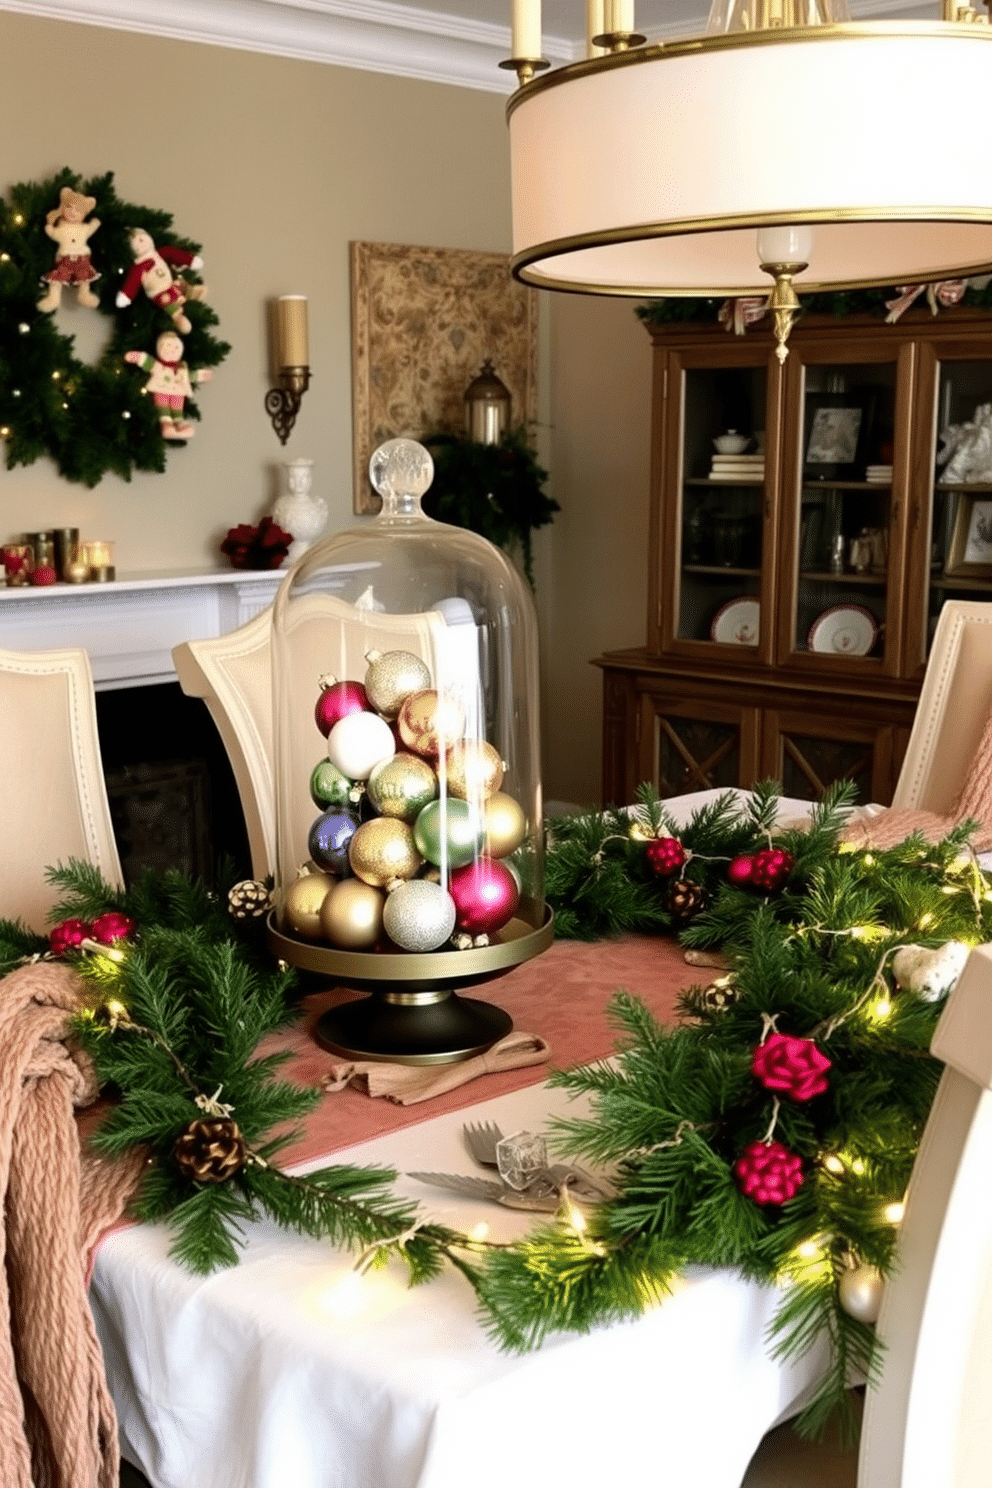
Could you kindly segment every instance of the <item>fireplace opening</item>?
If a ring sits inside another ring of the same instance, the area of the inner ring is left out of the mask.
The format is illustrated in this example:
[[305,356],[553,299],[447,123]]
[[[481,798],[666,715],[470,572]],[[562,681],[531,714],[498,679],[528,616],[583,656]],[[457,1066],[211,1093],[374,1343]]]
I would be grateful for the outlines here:
[[125,882],[130,885],[144,869],[178,869],[214,888],[221,860],[230,859],[237,877],[251,877],[250,851],[237,788],[222,741],[202,700],[186,696],[177,682],[96,693],[96,705],[100,742],[110,810]]

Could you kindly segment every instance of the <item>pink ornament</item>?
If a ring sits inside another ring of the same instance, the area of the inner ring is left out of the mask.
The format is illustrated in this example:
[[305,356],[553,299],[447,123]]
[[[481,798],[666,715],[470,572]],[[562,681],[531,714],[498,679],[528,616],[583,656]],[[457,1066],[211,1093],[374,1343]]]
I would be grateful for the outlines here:
[[792,1198],[804,1181],[800,1157],[790,1153],[780,1142],[755,1141],[748,1145],[734,1166],[733,1172],[741,1192],[759,1205],[782,1205]]
[[112,945],[119,941],[130,939],[136,928],[135,922],[129,917],[121,912],[112,910],[99,915],[91,924],[90,937],[101,944]]
[[492,934],[511,919],[519,901],[519,887],[513,875],[502,862],[485,858],[480,859],[454,871],[450,876],[449,891],[456,907],[456,928],[470,935]]
[[664,837],[651,840],[647,843],[646,852],[647,860],[654,874],[660,877],[667,877],[678,871],[686,861],[686,853],[679,839],[672,837]]
[[812,1039],[798,1038],[775,1032],[762,1045],[755,1049],[752,1061],[752,1074],[769,1090],[780,1092],[797,1101],[807,1101],[824,1092],[829,1084],[824,1074],[831,1066],[831,1062],[818,1048]]
[[78,948],[84,939],[89,938],[91,926],[86,922],[76,917],[62,921],[53,927],[49,935],[50,950],[54,957],[62,957],[69,949]]
[[771,891],[780,888],[788,878],[794,866],[794,857],[783,848],[767,848],[756,853],[752,861],[751,881],[756,887]]
[[341,718],[358,712],[371,711],[365,688],[361,683],[351,680],[332,682],[327,686],[322,688],[315,707],[315,720],[321,733],[326,737],[334,726]]
[[729,882],[742,887],[751,885],[752,881],[751,875],[754,861],[750,855],[740,855],[731,861],[727,870],[727,877]]

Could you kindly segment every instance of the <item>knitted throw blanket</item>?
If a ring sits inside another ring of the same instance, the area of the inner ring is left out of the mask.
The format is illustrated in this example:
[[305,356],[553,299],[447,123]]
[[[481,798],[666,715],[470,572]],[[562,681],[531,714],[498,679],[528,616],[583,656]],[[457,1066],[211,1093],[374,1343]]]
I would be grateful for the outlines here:
[[81,982],[71,967],[43,962],[23,966],[0,981],[0,1175],[5,1217],[0,1236],[4,1264],[0,1271],[0,1476],[4,1488],[118,1488],[119,1456],[116,1420],[86,1294],[87,1259],[101,1232],[118,1217],[141,1172],[142,1156],[137,1152],[114,1164],[82,1156],[73,1111],[95,1099],[98,1092],[90,1059],[67,1041],[68,1019],[80,1004]]
[[864,847],[888,848],[900,842],[913,833],[922,832],[928,841],[940,841],[954,826],[967,819],[974,819],[980,824],[969,839],[976,853],[992,850],[992,713],[990,713],[966,778],[949,815],[909,808],[887,808],[873,815],[852,815],[841,834],[842,840]]

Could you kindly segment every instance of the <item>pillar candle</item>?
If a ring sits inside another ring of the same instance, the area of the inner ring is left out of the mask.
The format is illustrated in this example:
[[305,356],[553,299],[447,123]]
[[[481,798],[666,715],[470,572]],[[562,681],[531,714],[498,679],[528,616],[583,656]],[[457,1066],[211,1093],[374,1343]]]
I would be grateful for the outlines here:
[[522,58],[537,59],[541,57],[541,13],[540,0],[513,0],[512,17],[512,53],[514,58]]
[[278,310],[279,363],[281,367],[309,366],[308,340],[307,297],[300,295],[279,296]]

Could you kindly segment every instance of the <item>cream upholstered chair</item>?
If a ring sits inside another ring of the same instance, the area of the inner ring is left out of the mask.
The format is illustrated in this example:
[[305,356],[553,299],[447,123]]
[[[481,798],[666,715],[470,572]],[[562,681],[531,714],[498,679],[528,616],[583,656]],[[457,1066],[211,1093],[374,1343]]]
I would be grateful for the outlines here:
[[859,1460],[858,1488],[987,1488],[992,1470],[992,1188],[988,1178],[992,1153],[992,944],[974,950],[940,1021],[931,1048],[946,1066],[923,1136],[909,1186],[894,1275],[887,1284],[877,1331],[886,1346],[880,1385],[867,1393]]
[[[204,700],[227,750],[244,812],[254,875],[261,880],[276,870],[276,826],[274,772],[274,738],[270,648],[273,612],[271,605],[243,626],[220,637],[184,642],[173,649],[173,661],[184,693]],[[447,633],[443,619],[437,614],[383,615],[362,611],[360,624],[355,625],[353,607],[327,594],[307,599],[294,641],[313,655],[314,703],[321,671],[330,672],[339,678],[363,678],[367,667],[365,656],[372,635],[379,650],[408,649],[430,660]],[[312,705],[301,709],[298,724],[312,739],[315,764],[320,752],[320,740],[313,723]]]
[[975,755],[992,707],[992,604],[949,600],[941,611],[906,753],[892,802],[893,807],[924,809],[944,814],[950,812]]
[[92,678],[86,651],[73,649],[31,652],[0,650],[0,777],[4,782],[5,805],[0,836],[0,915],[21,920],[41,934],[58,893],[45,879],[45,869],[72,858],[89,861],[116,887],[122,883],[121,868],[111,822],[100,756]]

